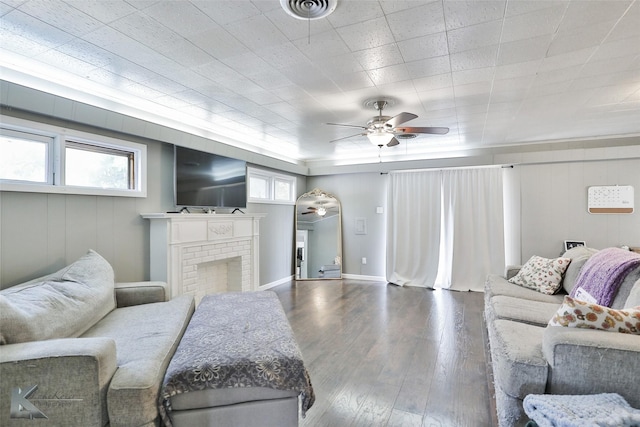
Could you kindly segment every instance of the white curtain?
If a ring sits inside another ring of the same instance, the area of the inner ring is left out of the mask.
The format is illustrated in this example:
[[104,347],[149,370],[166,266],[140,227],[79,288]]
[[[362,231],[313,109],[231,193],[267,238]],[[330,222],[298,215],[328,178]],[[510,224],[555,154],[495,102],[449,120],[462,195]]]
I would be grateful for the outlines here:
[[443,209],[444,221],[448,226],[443,228],[445,234],[441,238],[445,241],[443,257],[442,287],[457,290],[465,290],[482,291],[487,274],[492,273],[499,274],[503,272],[505,263],[503,191],[502,170],[498,168],[447,170],[442,172],[443,198]]
[[441,203],[441,180],[439,171],[390,173],[390,180],[388,188],[388,206],[386,274],[388,282],[401,286],[406,285],[433,288],[438,268],[440,239]]
[[481,168],[438,171],[411,172],[390,174],[387,263],[387,279],[391,284],[432,287],[438,277],[437,286],[450,289],[482,291],[487,273],[503,273],[505,262],[503,196],[502,172],[500,168]]

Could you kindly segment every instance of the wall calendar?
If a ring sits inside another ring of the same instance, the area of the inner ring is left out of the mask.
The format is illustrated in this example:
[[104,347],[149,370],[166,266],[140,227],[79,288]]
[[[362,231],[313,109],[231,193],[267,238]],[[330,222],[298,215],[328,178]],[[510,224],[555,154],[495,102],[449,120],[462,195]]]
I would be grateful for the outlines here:
[[594,214],[629,214],[634,212],[634,190],[633,186],[622,186],[617,185],[613,186],[592,186],[588,188],[588,212]]

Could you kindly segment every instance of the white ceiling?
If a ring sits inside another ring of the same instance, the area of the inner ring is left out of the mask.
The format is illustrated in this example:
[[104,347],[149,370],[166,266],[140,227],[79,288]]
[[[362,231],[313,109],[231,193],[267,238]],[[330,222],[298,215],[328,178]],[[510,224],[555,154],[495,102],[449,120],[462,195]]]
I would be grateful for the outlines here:
[[[66,96],[161,123],[175,124],[230,144],[300,164],[323,160],[345,165],[390,156],[400,160],[423,159],[467,150],[531,143],[640,134],[640,0],[497,0],[375,1],[339,0],[335,11],[323,20],[298,20],[285,13],[278,0],[234,1],[0,0],[0,62],[3,80],[65,92]],[[377,112],[363,103],[377,97],[392,101],[384,114],[392,116],[404,111],[419,115],[409,126],[445,126],[451,129],[448,135],[424,135],[379,152],[364,136],[332,143],[328,141],[357,133],[357,129],[327,126],[326,121],[362,125]]]

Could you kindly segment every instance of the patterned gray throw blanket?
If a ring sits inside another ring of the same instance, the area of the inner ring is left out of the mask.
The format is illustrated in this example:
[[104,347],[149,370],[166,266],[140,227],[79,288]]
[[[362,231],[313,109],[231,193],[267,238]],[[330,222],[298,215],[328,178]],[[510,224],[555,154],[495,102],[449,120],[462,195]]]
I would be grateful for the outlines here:
[[303,417],[315,400],[314,392],[291,328],[280,302],[275,293],[270,291],[227,293],[205,296],[197,308],[167,369],[160,395],[160,415],[166,426],[172,426],[168,414],[171,410],[169,398],[178,394],[201,390],[242,387],[264,387],[282,390],[299,391],[301,400],[301,412]]

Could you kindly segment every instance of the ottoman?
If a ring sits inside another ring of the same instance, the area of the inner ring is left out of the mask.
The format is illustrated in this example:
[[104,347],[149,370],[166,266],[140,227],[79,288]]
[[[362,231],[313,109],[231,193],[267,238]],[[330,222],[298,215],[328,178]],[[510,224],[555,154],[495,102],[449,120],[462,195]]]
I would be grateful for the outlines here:
[[196,310],[167,369],[160,394],[160,413],[164,425],[176,427],[187,426],[298,426],[299,415],[304,416],[315,400],[310,379],[287,318],[276,294],[270,291],[214,294],[205,296]]

